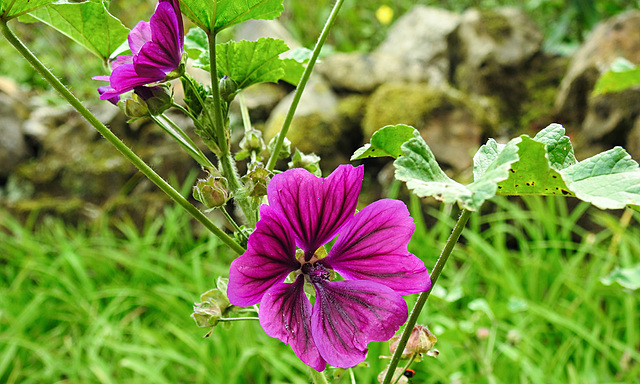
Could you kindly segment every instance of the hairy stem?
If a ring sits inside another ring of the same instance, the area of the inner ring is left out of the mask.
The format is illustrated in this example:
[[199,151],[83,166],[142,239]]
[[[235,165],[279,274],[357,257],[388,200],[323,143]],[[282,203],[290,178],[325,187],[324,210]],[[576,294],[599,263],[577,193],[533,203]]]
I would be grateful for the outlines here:
[[61,96],[81,114],[109,142],[138,169],[172,199],[238,254],[244,253],[244,248],[237,243],[210,220],[199,210],[189,202],[177,191],[163,179],[116,136],[85,107],[76,96],[71,93],[61,82],[19,39],[11,30],[6,23],[2,22],[0,27],[4,36],[34,68],[47,81],[59,92]]
[[222,170],[229,183],[229,188],[233,193],[242,187],[232,158],[222,111],[222,101],[220,93],[219,84],[219,80],[217,72],[216,49],[216,34],[208,34],[208,38],[210,59],[211,90],[213,99],[213,127],[221,154],[219,159]]
[[396,350],[393,355],[383,382],[383,384],[389,384],[391,381],[396,368],[413,329],[416,323],[420,313],[424,306],[444,267],[460,236],[471,214],[471,211],[463,209],[432,271],[430,276],[432,285],[430,289],[420,294],[413,308],[399,342]]
[[303,92],[312,72],[313,68],[316,63],[322,47],[325,42],[330,30],[336,19],[344,0],[337,0],[327,20],[315,46],[310,59],[299,82],[290,107],[287,114],[273,150],[271,154],[266,167],[269,171],[273,171],[285,138],[287,134]]

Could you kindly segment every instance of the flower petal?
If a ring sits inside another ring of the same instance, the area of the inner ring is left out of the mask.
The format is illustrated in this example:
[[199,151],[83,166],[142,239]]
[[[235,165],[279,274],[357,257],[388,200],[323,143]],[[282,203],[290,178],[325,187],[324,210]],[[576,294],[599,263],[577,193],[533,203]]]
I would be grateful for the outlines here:
[[408,317],[407,305],[401,296],[388,287],[371,281],[355,280],[325,282],[314,284],[317,294],[311,320],[312,334],[316,345],[322,357],[331,365],[343,368],[353,367],[365,359],[367,351],[367,344],[371,341],[380,341],[390,339]]
[[326,364],[316,347],[311,334],[311,320],[312,306],[304,292],[304,276],[300,274],[293,284],[281,283],[275,285],[266,292],[260,305],[259,315],[260,323],[267,335],[278,339],[291,346],[296,355],[305,363],[318,371],[325,370]]
[[138,53],[144,44],[151,41],[152,37],[150,23],[145,21],[140,21],[130,32],[128,36],[128,40],[129,46],[131,51],[134,55]]
[[408,294],[426,291],[430,288],[431,282],[428,273],[422,260],[408,252],[407,245],[414,231],[415,226],[405,204],[397,200],[385,199],[374,202],[356,214],[353,220],[349,221],[341,230],[338,238],[326,258],[320,262],[328,268],[333,269],[347,279],[364,280],[370,280],[386,285],[401,294]]
[[113,90],[109,90],[103,93],[99,98],[103,100],[109,100],[116,96],[118,96],[133,89],[134,87],[160,81],[164,79],[164,74],[160,71],[151,72],[146,76],[140,76],[135,70],[133,64],[123,64],[114,69],[110,77],[110,85]]
[[247,251],[232,262],[229,275],[229,283],[227,291],[228,297],[232,304],[238,306],[250,306],[259,302],[266,291],[274,285],[283,282],[289,273],[300,268],[300,264],[295,257],[295,245],[293,235],[283,223],[287,223],[280,214],[267,205],[263,205],[260,212],[261,218],[258,222],[255,230],[249,237]]
[[182,54],[182,44],[180,33],[180,26],[177,20],[181,20],[181,15],[177,14],[171,3],[167,1],[163,1],[158,3],[155,11],[150,20],[151,40],[142,46],[134,59],[134,65],[149,66],[155,67],[163,70],[165,74],[171,72],[179,66]]
[[362,166],[356,167],[348,165],[340,165],[328,178],[319,178],[301,168],[292,169],[274,176],[268,186],[268,197],[270,205],[281,212],[287,219],[296,236],[296,244],[305,251],[305,259],[309,260],[317,249],[331,239],[355,211],[364,171]]

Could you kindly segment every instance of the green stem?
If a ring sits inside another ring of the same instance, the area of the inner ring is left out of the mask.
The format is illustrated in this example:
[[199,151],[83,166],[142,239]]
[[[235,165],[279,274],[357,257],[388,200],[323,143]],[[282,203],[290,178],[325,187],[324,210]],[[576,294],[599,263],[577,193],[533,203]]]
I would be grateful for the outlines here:
[[221,318],[217,320],[221,321],[225,321],[229,322],[234,321],[255,320],[259,320],[259,318],[257,317],[237,317],[235,318]]
[[388,384],[390,383],[396,368],[407,343],[410,335],[416,323],[420,313],[424,306],[444,267],[460,236],[471,214],[471,211],[463,209],[432,271],[430,276],[431,280],[431,288],[427,291],[421,293],[413,308],[399,342],[396,350],[393,355],[386,375],[382,384]]
[[337,0],[314,48],[312,55],[308,63],[296,89],[292,103],[289,109],[273,150],[266,167],[270,172],[274,169],[285,138],[287,134],[303,92],[310,77],[311,73],[320,53],[321,49],[325,42],[331,28],[336,20],[338,12],[343,4],[344,0]]
[[173,102],[172,106],[178,109],[182,112],[193,121],[194,125],[199,129],[204,130],[204,128],[202,124],[189,110],[178,104],[174,103]]
[[[200,150],[196,145],[186,134],[181,128],[177,126],[174,122],[164,115],[161,115],[162,119],[158,116],[151,115],[151,119],[177,141],[186,151],[194,159],[204,168],[211,171],[215,170],[215,166],[210,161]],[[164,125],[166,121],[170,126]]]
[[242,233],[241,229],[240,228],[233,218],[230,215],[224,207],[223,205],[220,209],[223,214],[227,220],[234,228],[237,233],[241,235]]
[[329,384],[327,378],[323,372],[319,372],[314,369],[309,367],[309,370],[311,378],[313,384]]
[[[222,111],[222,101],[219,86],[219,80],[217,71],[216,50],[216,35],[213,33],[208,36],[210,66],[211,88],[213,100],[213,126],[221,153],[219,160],[222,170],[229,183],[229,188],[233,193],[242,187],[230,151],[230,145],[228,141]],[[250,212],[245,212],[246,216]]]
[[61,96],[79,112],[91,125],[95,127],[102,136],[114,146],[137,168],[173,200],[180,205],[196,219],[238,254],[244,253],[244,248],[237,243],[211,221],[200,211],[190,203],[177,191],[163,179],[116,136],[85,107],[61,82],[58,78],[49,71],[44,65],[19,39],[9,28],[5,21],[1,23],[2,33],[5,37],[35,69],[39,73],[59,92]]

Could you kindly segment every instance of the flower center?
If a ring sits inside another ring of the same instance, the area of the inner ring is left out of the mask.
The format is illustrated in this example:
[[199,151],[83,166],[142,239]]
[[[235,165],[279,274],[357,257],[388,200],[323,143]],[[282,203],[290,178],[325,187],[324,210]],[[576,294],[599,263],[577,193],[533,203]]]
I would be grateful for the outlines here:
[[302,273],[308,276],[309,281],[312,283],[317,283],[329,280],[331,276],[331,271],[327,270],[325,266],[320,263],[306,263],[302,265],[301,270]]

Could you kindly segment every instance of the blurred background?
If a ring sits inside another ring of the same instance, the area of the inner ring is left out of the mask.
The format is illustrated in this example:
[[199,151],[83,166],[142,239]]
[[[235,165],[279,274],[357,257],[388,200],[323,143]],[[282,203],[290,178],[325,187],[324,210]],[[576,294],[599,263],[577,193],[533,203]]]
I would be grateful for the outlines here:
[[[190,317],[193,303],[222,276],[235,256],[154,188],[51,90],[11,46],[0,38],[0,330],[0,383],[308,383],[307,368],[280,341],[267,337],[256,321],[216,327],[207,339]],[[489,136],[503,140],[524,133],[531,135],[554,121],[565,125],[580,159],[621,144],[640,160],[639,88],[635,87],[604,95],[591,95],[596,83],[619,57],[640,65],[640,3],[628,0],[510,1],[345,1],[290,134],[295,147],[323,156],[322,167],[326,175],[385,124],[413,124],[431,145],[445,170],[459,181],[470,180],[472,154]],[[602,211],[572,199],[532,197],[496,199],[472,219],[419,320],[437,335],[440,355],[415,364],[413,383],[636,383],[640,381],[640,319],[638,293],[640,286],[640,215],[632,210]],[[83,48],[44,25],[11,23],[19,37],[117,134],[187,197],[199,175],[197,165],[148,120],[128,124],[119,109],[98,100],[93,76],[109,73],[107,68]],[[402,198],[409,206],[417,226],[410,248],[431,269],[453,225],[457,208],[410,197],[403,185],[392,182],[390,160],[365,160],[366,178],[361,197],[361,206],[380,197]],[[248,23],[221,36],[222,40],[269,35],[284,38],[290,46],[312,48],[334,2],[287,0],[278,23]],[[252,122],[268,136],[278,129],[291,84],[267,84],[246,90]],[[110,10],[129,28],[151,15],[155,1],[112,0]],[[387,362],[388,344],[372,342],[366,366],[353,368],[356,383],[374,383]],[[177,113],[170,116],[187,130],[190,123]],[[241,131],[236,111],[232,113],[232,125]],[[348,373],[335,382],[350,383]],[[416,297],[406,296],[410,308]]]

